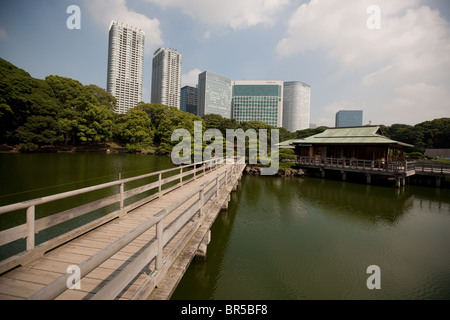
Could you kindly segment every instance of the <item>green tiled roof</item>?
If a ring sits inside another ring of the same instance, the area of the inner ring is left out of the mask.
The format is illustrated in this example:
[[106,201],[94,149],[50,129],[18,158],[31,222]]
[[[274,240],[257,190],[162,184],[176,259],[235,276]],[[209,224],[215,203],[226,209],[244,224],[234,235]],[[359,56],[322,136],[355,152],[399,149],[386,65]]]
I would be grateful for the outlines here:
[[331,128],[321,133],[302,139],[294,139],[282,142],[278,145],[281,147],[291,145],[301,145],[324,144],[394,144],[409,147],[413,147],[413,145],[408,144],[393,140],[381,135],[381,131],[379,126],[365,126],[363,127]]

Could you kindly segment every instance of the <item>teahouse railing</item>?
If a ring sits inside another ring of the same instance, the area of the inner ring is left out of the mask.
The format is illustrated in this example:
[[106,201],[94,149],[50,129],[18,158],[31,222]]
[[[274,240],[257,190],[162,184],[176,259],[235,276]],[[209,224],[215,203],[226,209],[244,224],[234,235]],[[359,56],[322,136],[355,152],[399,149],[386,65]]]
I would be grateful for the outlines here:
[[450,163],[446,162],[432,161],[417,161],[415,169],[416,173],[433,174],[450,174]]
[[351,170],[374,171],[396,173],[406,173],[415,170],[416,162],[414,161],[396,161],[374,160],[368,160],[344,158],[327,158],[317,157],[297,156],[297,163],[301,165],[318,167],[339,168]]

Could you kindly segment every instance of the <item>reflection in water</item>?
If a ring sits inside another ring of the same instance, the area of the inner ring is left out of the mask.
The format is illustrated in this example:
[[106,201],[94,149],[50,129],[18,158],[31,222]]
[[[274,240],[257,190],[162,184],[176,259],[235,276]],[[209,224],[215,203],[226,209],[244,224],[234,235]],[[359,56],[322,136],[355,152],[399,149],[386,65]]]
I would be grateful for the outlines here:
[[[206,263],[192,263],[174,294],[172,299],[450,299],[450,216],[448,208],[450,204],[449,190],[440,190],[438,195],[433,188],[410,186],[401,189],[311,178],[289,178],[244,176],[237,193],[233,194],[228,211],[223,212],[214,225]],[[375,264],[381,268],[382,290],[369,290],[366,285],[368,266]]]

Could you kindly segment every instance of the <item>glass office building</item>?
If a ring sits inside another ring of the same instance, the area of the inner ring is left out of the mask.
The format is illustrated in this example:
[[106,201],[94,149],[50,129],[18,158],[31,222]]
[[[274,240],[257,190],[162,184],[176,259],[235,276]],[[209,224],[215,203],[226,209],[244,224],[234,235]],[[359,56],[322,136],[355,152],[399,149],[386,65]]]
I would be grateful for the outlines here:
[[198,87],[198,115],[203,116],[206,114],[218,114],[225,118],[231,118],[231,90],[232,82],[230,78],[208,71],[199,74]]
[[310,86],[300,81],[291,81],[289,82],[284,82],[283,112],[283,127],[291,132],[307,129],[310,127]]
[[269,125],[276,127],[282,127],[283,93],[283,81],[233,81],[232,102],[232,116],[237,122],[258,121],[262,121]]
[[113,21],[110,26],[109,37],[108,65],[107,80],[107,91],[116,98],[117,102],[115,112],[122,114],[134,107],[142,100],[143,84],[144,45],[145,34],[142,30],[120,23]]
[[180,109],[185,112],[188,112],[193,114],[198,115],[198,88],[197,88],[190,86],[184,86],[181,90],[181,96]]
[[336,116],[335,127],[347,127],[362,126],[363,120],[363,111],[361,110],[341,110],[336,113]]

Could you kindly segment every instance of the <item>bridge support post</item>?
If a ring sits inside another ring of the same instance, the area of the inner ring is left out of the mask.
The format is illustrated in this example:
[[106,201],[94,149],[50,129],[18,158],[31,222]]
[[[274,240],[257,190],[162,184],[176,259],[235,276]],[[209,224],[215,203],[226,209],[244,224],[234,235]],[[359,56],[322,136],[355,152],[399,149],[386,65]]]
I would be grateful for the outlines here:
[[[346,181],[346,172],[345,171],[341,171],[342,177],[342,181]],[[324,178],[324,174],[323,172],[323,176]]]
[[371,174],[366,174],[366,182],[367,184],[371,184]]
[[325,171],[322,167],[320,170],[321,176],[323,178],[325,178]]
[[395,182],[395,186],[398,188],[400,188],[401,184],[401,177],[396,176],[398,177],[394,178],[396,179]]
[[198,261],[204,261],[206,260],[207,252],[207,247],[211,240],[211,230],[209,230],[204,237],[199,246],[196,252],[195,256],[195,260]]
[[440,188],[441,186],[441,177],[440,176],[436,176],[436,187]]
[[229,194],[227,197],[227,201],[226,199],[225,201],[222,205],[221,209],[224,210],[228,209],[228,205],[230,200],[231,200],[231,196]]

